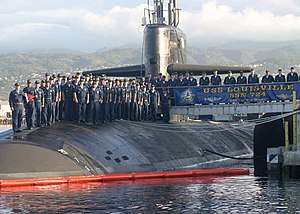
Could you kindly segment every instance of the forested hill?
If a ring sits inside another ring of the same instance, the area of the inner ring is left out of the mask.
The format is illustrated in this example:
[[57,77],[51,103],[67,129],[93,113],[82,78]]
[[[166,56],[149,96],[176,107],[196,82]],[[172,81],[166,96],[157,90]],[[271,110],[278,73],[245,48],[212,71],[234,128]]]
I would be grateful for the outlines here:
[[[65,53],[59,52],[46,53],[44,52],[20,53],[14,53],[0,54],[0,87],[1,89],[0,100],[7,100],[8,93],[11,89],[14,83],[18,81],[24,84],[26,79],[31,78],[33,79],[40,78],[47,72],[54,73],[71,73],[81,70],[86,70],[135,64],[140,64],[142,60],[141,53],[141,49],[137,48],[130,48],[109,49],[103,49],[93,53],[83,53],[66,51]],[[226,65],[250,65],[261,66],[256,69],[260,72],[267,68],[271,70],[274,74],[279,67],[287,70],[291,65],[296,66],[300,66],[300,41],[285,43],[234,43],[216,47],[203,48],[189,47],[188,63],[197,64]]]

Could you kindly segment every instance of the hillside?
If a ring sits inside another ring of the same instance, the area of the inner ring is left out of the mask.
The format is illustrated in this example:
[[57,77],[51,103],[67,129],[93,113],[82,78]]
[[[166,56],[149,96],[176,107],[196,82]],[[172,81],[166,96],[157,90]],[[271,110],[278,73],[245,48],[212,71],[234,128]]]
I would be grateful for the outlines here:
[[[13,84],[17,81],[24,84],[27,78],[37,79],[41,78],[46,72],[70,74],[79,70],[87,70],[110,67],[141,63],[141,49],[135,48],[124,47],[117,49],[106,49],[100,50],[94,53],[71,53],[67,51],[64,53],[9,53],[0,55],[0,87],[1,89],[0,100],[7,100],[8,92],[13,88]],[[274,74],[279,67],[287,70],[291,65],[295,66],[300,65],[300,42],[295,42],[286,43],[245,43],[239,42],[217,47],[204,48],[189,47],[188,63],[200,64],[223,65],[260,65],[257,70],[261,73],[267,68]]]

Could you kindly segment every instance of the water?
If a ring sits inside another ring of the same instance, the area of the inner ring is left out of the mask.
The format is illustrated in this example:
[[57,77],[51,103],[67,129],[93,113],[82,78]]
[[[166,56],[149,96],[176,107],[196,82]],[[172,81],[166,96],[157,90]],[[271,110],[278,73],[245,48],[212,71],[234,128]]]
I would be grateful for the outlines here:
[[[195,178],[151,180],[135,182],[119,182],[107,184],[96,183],[72,185],[59,185],[39,187],[5,188],[0,190],[0,212],[3,213],[170,213],[282,213],[300,213],[300,180],[275,181],[262,178],[256,178],[252,176],[242,176],[240,177],[212,178]],[[4,131],[11,128],[10,126],[0,126],[0,132]]]
[[43,187],[32,187],[9,189],[2,189],[0,199],[0,212],[7,213],[114,213],[166,213],[170,212],[175,213],[300,213],[300,180],[278,181],[273,181],[251,176],[242,176],[240,177],[214,178],[180,179],[149,180],[145,182],[122,182],[107,184],[92,183],[88,184],[72,185],[63,185]]

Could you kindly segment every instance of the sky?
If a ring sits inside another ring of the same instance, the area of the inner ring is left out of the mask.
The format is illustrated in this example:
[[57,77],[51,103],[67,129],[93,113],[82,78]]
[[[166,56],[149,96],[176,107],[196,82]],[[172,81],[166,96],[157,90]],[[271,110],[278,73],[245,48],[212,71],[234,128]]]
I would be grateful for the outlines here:
[[[114,48],[133,44],[138,45],[142,43],[143,29],[141,22],[144,13],[144,9],[147,5],[147,0],[30,0],[0,0],[0,52],[9,52],[39,50],[73,50],[87,52],[93,52],[103,48]],[[300,40],[300,0],[178,0],[181,10],[179,27],[187,34],[188,42],[194,44],[211,44],[238,40],[270,42]]]

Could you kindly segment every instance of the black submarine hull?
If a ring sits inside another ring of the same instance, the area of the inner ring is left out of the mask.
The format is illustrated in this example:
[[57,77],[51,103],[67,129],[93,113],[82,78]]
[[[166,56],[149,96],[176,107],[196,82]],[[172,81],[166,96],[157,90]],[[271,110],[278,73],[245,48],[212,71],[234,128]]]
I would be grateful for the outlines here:
[[118,121],[113,123],[94,125],[80,124],[69,122],[59,122],[49,126],[20,133],[16,135],[11,139],[5,139],[10,133],[5,133],[0,136],[0,179],[20,179],[50,177],[60,177],[141,172],[153,172],[220,167],[227,160],[218,155],[206,152],[208,150],[230,156],[252,156],[253,132],[251,128],[242,131],[235,126],[206,123],[183,123],[171,124],[125,121]]

